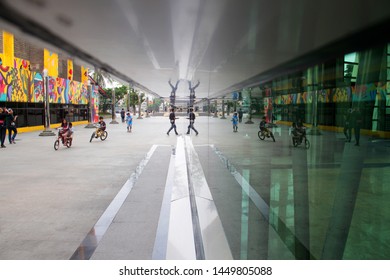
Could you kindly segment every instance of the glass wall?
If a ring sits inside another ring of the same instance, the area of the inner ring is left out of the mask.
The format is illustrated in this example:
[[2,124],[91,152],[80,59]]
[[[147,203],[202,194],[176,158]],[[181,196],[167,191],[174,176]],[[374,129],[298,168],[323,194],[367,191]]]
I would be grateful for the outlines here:
[[[210,118],[208,136],[210,148],[203,160],[208,161],[209,173],[219,174],[218,180],[214,180],[209,176],[208,180],[234,258],[239,259],[390,259],[390,190],[389,186],[390,178],[390,71],[389,44],[357,52],[349,53],[251,87],[241,89],[243,100],[225,97],[224,103],[232,102],[236,105],[230,107],[231,112],[245,106],[251,110],[238,125],[239,134],[234,134],[230,137],[219,135],[215,127],[224,125],[220,119]],[[300,120],[306,125],[307,140],[311,143],[309,147],[304,144],[293,145],[291,129],[291,124]],[[273,124],[269,126],[275,137],[275,143],[271,138],[259,139],[257,135],[259,122],[264,115]],[[227,182],[215,167],[214,154],[234,180]],[[195,149],[201,156],[205,148],[195,141]],[[254,123],[248,123],[249,117]]]

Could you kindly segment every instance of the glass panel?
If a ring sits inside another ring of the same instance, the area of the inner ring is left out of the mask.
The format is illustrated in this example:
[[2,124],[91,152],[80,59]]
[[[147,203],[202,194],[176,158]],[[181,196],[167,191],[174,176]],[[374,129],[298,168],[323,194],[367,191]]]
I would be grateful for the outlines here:
[[[390,224],[386,222],[390,209],[388,202],[390,195],[385,186],[390,179],[390,155],[381,141],[390,139],[383,129],[390,128],[389,108],[385,104],[387,88],[381,88],[379,83],[365,82],[366,75],[378,72],[376,62],[381,60],[365,54],[371,53],[367,51],[345,55],[344,76],[350,83],[325,89],[318,83],[323,80],[322,64],[300,71],[299,77],[303,77],[305,88],[297,91],[290,77],[278,77],[271,82],[270,95],[245,88],[241,89],[248,112],[244,117],[243,122],[238,124],[238,135],[220,131],[231,119],[208,118],[209,144],[216,148],[224,160],[224,164],[233,176],[240,176],[236,187],[242,191],[233,192],[223,179],[218,180],[224,187],[229,189],[229,201],[236,201],[234,206],[219,207],[221,218],[233,256],[244,259],[390,259],[388,246],[390,239],[386,233],[390,231]],[[271,113],[276,119],[270,129],[276,141],[266,137],[262,141],[258,136],[258,125],[264,115],[268,117]],[[306,139],[295,138],[291,124],[301,120],[306,127]],[[327,61],[327,73],[336,73],[331,62]],[[207,166],[216,168],[215,162],[210,158]],[[222,195],[211,188],[212,195]],[[338,78],[332,74],[325,78]],[[333,65],[338,65],[335,58]]]
[[344,57],[344,61],[347,62],[357,63],[359,62],[358,60],[358,56],[356,52],[352,53],[350,53],[345,55]]

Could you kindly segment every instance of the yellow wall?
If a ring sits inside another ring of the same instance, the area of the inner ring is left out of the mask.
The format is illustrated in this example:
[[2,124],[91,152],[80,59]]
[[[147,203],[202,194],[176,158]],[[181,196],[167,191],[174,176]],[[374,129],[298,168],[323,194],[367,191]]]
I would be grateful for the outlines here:
[[[18,128],[18,133],[31,132],[37,131],[44,130],[44,126],[42,124],[41,126],[37,126],[25,127]],[[80,121],[76,122],[72,122],[72,123],[74,126],[81,125],[87,125],[88,123],[88,121]],[[51,124],[51,129],[54,129],[60,127],[61,124],[59,123],[55,123],[57,124]]]

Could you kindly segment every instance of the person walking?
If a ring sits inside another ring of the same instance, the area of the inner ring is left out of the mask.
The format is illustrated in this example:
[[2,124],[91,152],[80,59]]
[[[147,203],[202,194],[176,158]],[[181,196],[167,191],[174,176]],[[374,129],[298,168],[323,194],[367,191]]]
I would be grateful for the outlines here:
[[233,128],[233,132],[237,132],[238,128],[238,116],[237,112],[234,112],[233,116],[231,122],[232,120]]
[[193,108],[191,108],[189,113],[189,117],[188,118],[186,118],[190,120],[187,133],[185,134],[190,134],[190,129],[194,130],[196,134],[197,135],[198,135],[198,131],[194,128],[195,117],[195,113],[193,112]]
[[1,148],[6,148],[6,146],[4,144],[5,139],[6,135],[6,124],[7,112],[5,108],[1,108],[0,106],[0,136]]
[[6,118],[6,127],[8,130],[8,135],[9,143],[12,144],[16,144],[15,140],[17,133],[16,123],[17,115],[14,116],[13,111],[10,107],[8,110],[8,114]]
[[127,132],[130,132],[131,134],[132,130],[132,125],[133,119],[130,112],[127,112],[126,117],[127,128]]
[[348,109],[345,115],[344,116],[344,129],[343,131],[346,138],[345,142],[351,142],[351,135],[352,131],[351,122],[351,109]]
[[242,122],[243,114],[243,112],[241,108],[240,108],[238,112],[238,116],[239,122],[240,124]]
[[171,125],[170,129],[167,131],[167,135],[169,135],[169,133],[173,128],[174,130],[176,135],[178,135],[178,133],[176,129],[176,127],[175,120],[177,119],[174,112],[174,108],[172,108],[170,113],[169,118]]
[[360,130],[363,122],[361,113],[359,107],[358,107],[354,109],[351,116],[353,128],[354,128],[355,140],[356,141],[355,146],[359,146],[360,144]]
[[125,112],[123,107],[120,113],[122,122],[123,124],[125,121]]

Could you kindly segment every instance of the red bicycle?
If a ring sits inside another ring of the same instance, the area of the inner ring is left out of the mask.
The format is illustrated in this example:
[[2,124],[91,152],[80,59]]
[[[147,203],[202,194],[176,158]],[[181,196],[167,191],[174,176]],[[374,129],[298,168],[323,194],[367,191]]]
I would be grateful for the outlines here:
[[57,151],[60,145],[60,140],[62,143],[62,144],[68,148],[70,148],[72,144],[73,134],[68,132],[62,133],[60,129],[58,136],[55,142],[54,143],[54,149]]

